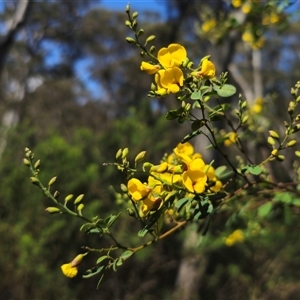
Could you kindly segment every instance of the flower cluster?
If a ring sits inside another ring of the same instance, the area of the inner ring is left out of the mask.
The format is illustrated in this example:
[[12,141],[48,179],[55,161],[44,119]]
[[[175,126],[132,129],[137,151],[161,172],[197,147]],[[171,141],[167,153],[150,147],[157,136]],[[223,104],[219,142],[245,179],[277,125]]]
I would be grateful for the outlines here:
[[141,70],[151,75],[155,75],[154,79],[155,83],[155,94],[158,96],[163,96],[172,93],[176,94],[181,90],[184,85],[184,78],[185,80],[183,69],[186,69],[188,72],[188,76],[212,79],[215,75],[215,67],[213,63],[209,61],[207,57],[202,61],[197,69],[192,69],[192,63],[188,61],[187,55],[187,51],[183,46],[179,44],[174,43],[160,49],[157,54],[157,63],[149,62],[141,62]]
[[200,153],[195,153],[193,146],[187,142],[186,143],[177,145],[172,154],[167,157],[165,161],[158,165],[153,165],[146,162],[143,167],[150,167],[149,170],[148,182],[142,183],[138,178],[131,178],[128,182],[127,186],[130,197],[135,203],[141,203],[140,209],[144,215],[151,211],[157,210],[161,204],[177,191],[187,194],[192,198],[199,194],[208,193],[218,193],[222,188],[222,182],[217,179],[214,168],[212,166],[205,163]]

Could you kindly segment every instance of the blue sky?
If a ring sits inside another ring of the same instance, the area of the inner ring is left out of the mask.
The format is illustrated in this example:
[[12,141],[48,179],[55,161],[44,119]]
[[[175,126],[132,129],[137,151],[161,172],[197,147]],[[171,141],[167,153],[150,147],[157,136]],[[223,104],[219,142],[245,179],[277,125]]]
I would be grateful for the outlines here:
[[164,14],[166,9],[164,4],[161,4],[161,1],[157,0],[133,0],[129,1],[123,0],[102,0],[99,5],[108,9],[120,10],[124,11],[127,4],[130,4],[132,10],[141,12],[145,10],[153,10],[157,11],[162,14]]

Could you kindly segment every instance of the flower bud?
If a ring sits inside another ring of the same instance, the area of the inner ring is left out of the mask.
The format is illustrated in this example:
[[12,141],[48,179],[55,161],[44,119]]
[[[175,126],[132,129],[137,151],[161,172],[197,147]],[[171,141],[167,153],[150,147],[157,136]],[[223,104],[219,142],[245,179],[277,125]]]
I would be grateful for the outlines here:
[[39,160],[38,159],[34,165],[34,169],[38,169],[40,166],[41,161]]
[[248,120],[249,116],[247,115],[245,115],[242,120],[242,124],[245,124]]
[[268,143],[273,146],[274,144],[275,146],[275,141],[270,135],[267,140]]
[[278,152],[278,149],[273,149],[271,153],[273,156],[277,156]]
[[298,157],[300,157],[300,151],[298,149],[296,152],[295,150],[295,155]]
[[134,12],[132,15],[132,18],[137,18],[138,16],[138,12]]
[[297,141],[296,140],[292,140],[290,141],[285,145],[288,147],[292,147],[296,145]]
[[146,162],[143,164],[143,171],[145,172],[149,172],[153,165],[152,163]]
[[194,63],[191,61],[190,61],[187,66],[189,69],[193,67]]
[[128,189],[126,185],[125,184],[121,184],[120,187],[123,192],[127,193],[128,191]]
[[136,44],[136,43],[135,39],[134,39],[130,37],[126,37],[126,41],[131,44]]
[[146,152],[147,151],[143,151],[138,154],[137,155],[135,158],[135,162],[138,162],[144,159]]
[[279,139],[279,136],[277,132],[273,130],[270,130],[269,133],[272,138]]
[[247,101],[243,101],[241,104],[241,108],[244,109],[245,109],[247,105]]
[[81,214],[82,209],[83,211],[84,206],[85,205],[81,203],[81,204],[78,205],[77,209]]
[[141,36],[144,32],[144,31],[145,30],[141,29],[137,32],[137,36]]
[[156,37],[155,35],[153,35],[149,36],[146,40],[146,44],[154,40]]
[[73,194],[70,194],[65,197],[65,202],[67,202],[71,200],[74,196]]
[[26,166],[30,166],[30,162],[26,157],[25,159],[24,157],[23,162]]
[[187,67],[188,63],[189,63],[189,59],[186,57],[182,64],[183,67]]
[[132,28],[135,30],[137,26],[137,21],[134,19],[132,23]]
[[54,184],[57,178],[58,177],[52,177],[54,178],[50,179],[50,182],[49,180],[48,186],[50,186]]
[[155,53],[156,49],[156,47],[152,45],[149,50],[150,53],[153,54]]
[[39,183],[39,180],[35,177],[30,177],[31,182],[36,185],[40,184]]
[[126,26],[130,28],[131,28],[131,22],[128,20],[126,20],[125,23]]
[[276,159],[279,161],[284,161],[285,157],[284,155],[279,155],[275,157],[277,158]]
[[126,158],[129,152],[129,149],[128,148],[124,148],[122,152],[122,157],[123,159]]
[[74,204],[76,204],[80,202],[81,202],[82,198],[83,200],[84,194],[82,194],[80,195],[75,199]]
[[122,153],[122,149],[119,149],[116,154],[116,159],[119,159],[121,157]]
[[60,194],[58,191],[55,191],[53,195],[55,199],[58,199]]
[[52,214],[56,214],[61,212],[59,208],[55,207],[48,207],[45,209],[48,213]]

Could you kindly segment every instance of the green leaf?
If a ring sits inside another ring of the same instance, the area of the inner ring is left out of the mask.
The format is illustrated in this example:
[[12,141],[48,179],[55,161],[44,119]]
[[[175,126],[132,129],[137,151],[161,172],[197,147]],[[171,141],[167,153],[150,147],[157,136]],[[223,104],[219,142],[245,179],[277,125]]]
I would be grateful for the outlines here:
[[242,169],[242,171],[243,173],[248,172],[254,175],[258,175],[262,173],[262,169],[258,166],[254,165],[248,165],[246,166]]
[[106,225],[109,229],[117,219],[119,217],[120,213],[116,215],[111,215],[107,218],[105,220]]
[[104,266],[100,266],[99,268],[92,269],[88,269],[86,272],[82,277],[83,278],[89,278],[98,274],[104,269]]
[[117,259],[116,266],[121,266],[123,264],[123,260],[121,259]]
[[191,99],[194,100],[202,100],[202,95],[200,91],[198,90],[199,91],[194,91],[191,95]]
[[146,228],[141,229],[138,233],[138,236],[141,237],[143,237],[150,231]]
[[127,259],[134,254],[134,252],[130,250],[127,250],[121,254],[120,257],[121,259],[126,260]]
[[288,192],[279,192],[281,193],[276,193],[273,199],[274,202],[280,202],[286,204],[294,204],[294,200],[295,201],[292,193]]
[[103,273],[99,280],[97,285],[97,289],[98,289],[103,279],[104,275]]
[[195,220],[199,220],[202,214],[201,211],[199,211],[195,214],[193,219]]
[[179,200],[175,203],[175,206],[179,212],[187,202],[191,200],[190,198],[183,198]]
[[218,179],[226,170],[227,168],[227,166],[223,165],[224,166],[219,166],[219,167],[215,169],[215,174]]
[[97,261],[96,260],[96,264],[99,264],[103,261],[109,257],[106,255],[99,257]]
[[167,113],[166,118],[168,120],[172,120],[176,119],[181,116],[184,111],[184,109],[185,108],[181,107],[177,110],[171,110]]
[[262,205],[258,208],[258,215],[263,218],[269,215],[273,208],[273,206],[271,202],[268,202]]
[[224,84],[221,88],[215,84],[213,88],[217,93],[220,97],[229,97],[235,94],[236,92],[236,88],[233,86],[228,84]]
[[199,129],[193,132],[188,135],[187,135],[182,139],[181,143],[184,143],[188,141],[194,137],[201,134],[203,132]]
[[179,115],[177,111],[178,110],[170,110],[166,115],[166,119],[168,120],[172,120],[176,119]]

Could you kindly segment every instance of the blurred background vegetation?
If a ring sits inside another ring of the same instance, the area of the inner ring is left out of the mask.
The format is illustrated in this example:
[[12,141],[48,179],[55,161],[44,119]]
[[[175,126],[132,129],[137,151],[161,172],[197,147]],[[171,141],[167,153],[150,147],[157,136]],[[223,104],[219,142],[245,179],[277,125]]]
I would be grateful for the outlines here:
[[[62,193],[85,194],[85,209],[92,215],[107,216],[118,211],[118,205],[109,186],[113,185],[117,191],[124,177],[112,167],[103,167],[103,162],[113,162],[117,149],[128,147],[132,155],[147,149],[147,160],[158,162],[165,152],[171,152],[185,134],[190,133],[190,128],[166,121],[164,117],[167,110],[176,107],[174,97],[162,100],[147,98],[151,78],[138,70],[141,60],[137,50],[124,41],[130,30],[124,25],[126,17],[124,11],[101,9],[101,1],[8,1],[2,3],[0,25],[0,121],[0,232],[1,236],[0,259],[0,299],[8,299],[196,299],[296,299],[300,297],[300,264],[299,215],[279,205],[275,213],[266,216],[263,212],[258,216],[242,212],[239,205],[231,209],[237,212],[229,217],[225,211],[215,218],[209,233],[197,249],[194,242],[199,237],[194,225],[134,257],[117,272],[107,276],[100,289],[96,291],[97,279],[83,280],[79,276],[69,280],[61,274],[60,265],[69,261],[81,251],[81,246],[89,244],[100,248],[103,242],[78,233],[81,221],[59,216],[50,216],[44,210],[49,204],[40,191],[30,184],[28,171],[22,163],[25,147],[31,148],[42,161],[41,177],[47,182],[54,176],[58,176],[56,187]],[[289,90],[300,77],[300,45],[299,2],[295,1],[284,12],[287,18],[282,26],[271,26],[264,34],[266,41],[262,49],[252,49],[242,38],[243,32],[238,26],[221,35],[210,34],[204,24],[210,17],[220,22],[233,16],[237,19],[240,12],[227,1],[167,0],[157,1],[166,13],[161,16],[157,10],[140,12],[139,20],[148,35],[155,34],[157,49],[173,42],[182,43],[187,48],[190,58],[196,61],[210,53],[219,73],[231,70],[230,81],[253,103],[261,96],[265,102],[265,112],[257,122],[258,126],[274,125],[273,129],[286,118],[283,111],[290,100]],[[228,248],[223,240],[235,229],[246,225],[259,233],[255,238]],[[140,229],[123,215],[114,229],[116,236],[133,244],[138,239],[132,233]],[[280,170],[283,180],[289,177],[292,162],[288,161]],[[84,271],[93,261],[88,256],[80,266]],[[203,139],[193,141],[197,150],[203,151]],[[244,203],[254,196],[248,195],[240,200]],[[259,54],[260,59],[258,67],[254,58]],[[260,25],[260,21],[253,19],[251,24]],[[263,201],[267,195],[261,195],[257,201]]]

